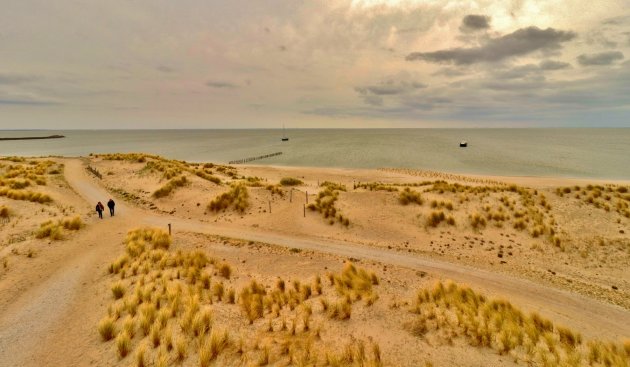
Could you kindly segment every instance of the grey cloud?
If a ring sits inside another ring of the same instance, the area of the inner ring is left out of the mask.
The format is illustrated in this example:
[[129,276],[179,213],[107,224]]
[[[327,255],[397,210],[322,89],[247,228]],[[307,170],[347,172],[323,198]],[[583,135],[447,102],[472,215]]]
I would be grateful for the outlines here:
[[157,70],[164,73],[171,73],[175,71],[175,69],[171,67],[163,65],[160,65],[156,67],[156,71]]
[[532,81],[536,80],[540,81],[545,79],[544,72],[549,72],[569,68],[570,64],[563,62],[551,60],[545,60],[536,65],[537,64],[529,64],[517,66],[510,69],[501,69],[492,71],[492,76],[497,79],[517,79],[526,78]]
[[0,73],[0,85],[2,84],[7,85],[20,84],[26,82],[32,81],[37,79],[35,76],[27,75],[12,74],[4,73]]
[[623,53],[616,51],[609,51],[607,52],[603,52],[591,54],[585,54],[579,55],[577,59],[580,64],[584,66],[589,66],[594,65],[598,66],[605,65],[610,65],[616,61],[624,59]]
[[437,71],[432,74],[434,76],[438,76],[455,77],[459,76],[468,75],[468,73],[463,70],[452,68],[450,68],[446,67],[448,68],[443,68]]
[[364,95],[363,98],[364,102],[369,105],[376,106],[382,106],[384,102],[383,98],[379,95]]
[[543,29],[536,27],[520,28],[512,33],[496,38],[488,40],[485,44],[479,47],[465,48],[456,48],[425,53],[421,52],[416,52],[409,54],[406,58],[407,61],[415,61],[419,60],[436,63],[453,63],[459,65],[464,65],[482,62],[494,62],[501,61],[508,58],[526,55],[538,51],[548,51],[560,49],[562,43],[575,39],[576,35],[573,31],[564,31],[551,28]]
[[25,99],[8,99],[0,98],[0,105],[26,105],[33,106],[44,105],[48,105],[59,104],[58,102],[44,101],[31,100]]
[[[366,104],[373,106],[382,106],[385,102],[384,97],[408,95],[412,93],[416,90],[426,88],[425,84],[419,82],[413,81],[389,79],[389,80],[373,85],[363,86],[354,88],[355,90]],[[396,77],[401,79],[401,76]]]
[[206,86],[213,88],[222,89],[226,89],[235,88],[238,86],[236,85],[228,82],[216,81],[208,81],[207,83],[206,81]]
[[490,17],[483,15],[475,15],[471,14],[464,17],[462,21],[462,24],[459,29],[463,32],[473,32],[490,28]]
[[356,87],[355,90],[361,94],[386,95],[395,95],[405,93],[415,89],[427,88],[425,84],[417,82],[404,82],[396,83],[392,81],[387,82],[376,85],[367,86],[363,87]]
[[551,60],[543,60],[539,65],[539,67],[543,70],[559,70],[569,68],[571,65],[568,63]]
[[398,97],[413,95],[416,90],[423,89],[428,86],[424,84],[416,81],[409,81],[410,76],[404,73],[386,80],[378,84],[358,87],[354,88],[366,105],[378,107],[385,105],[385,97],[392,98],[400,98]]

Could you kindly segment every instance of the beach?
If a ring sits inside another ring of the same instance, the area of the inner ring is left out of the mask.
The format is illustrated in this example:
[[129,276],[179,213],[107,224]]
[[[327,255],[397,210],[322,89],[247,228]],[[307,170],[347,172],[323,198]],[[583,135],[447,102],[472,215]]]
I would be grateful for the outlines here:
[[[468,286],[486,302],[503,299],[525,314],[551,321],[550,341],[565,327],[581,339],[572,349],[588,356],[591,341],[619,343],[618,353],[602,347],[601,353],[628,362],[622,343],[630,334],[630,286],[629,181],[582,179],[464,175],[430,170],[296,167],[184,162],[147,154],[107,154],[78,158],[3,159],[3,193],[0,202],[11,213],[2,221],[0,284],[0,365],[129,365],[143,349],[148,361],[197,366],[205,357],[205,343],[228,334],[222,346],[209,361],[217,365],[251,363],[282,365],[297,357],[321,366],[339,360],[340,365],[515,365],[544,358],[564,359],[566,343],[557,338],[549,355],[530,354],[526,338],[502,352],[501,329],[487,329],[492,337],[487,344],[476,345],[455,316],[460,312],[436,300],[418,305],[418,295],[426,289],[443,298]],[[142,327],[150,305],[162,305],[170,312],[154,331]],[[111,197],[116,203],[115,215],[99,219],[93,207],[98,202],[106,203]],[[196,332],[193,310],[212,319],[205,332]],[[185,264],[187,256],[208,257],[199,271]],[[121,355],[121,346],[124,332],[129,339],[129,354]],[[102,328],[110,321],[114,339],[108,341]],[[177,340],[188,347],[183,358],[177,353]],[[181,311],[173,311],[175,298],[181,298]],[[82,224],[76,227],[69,222],[78,215]],[[261,313],[255,310],[256,297],[260,297]]]

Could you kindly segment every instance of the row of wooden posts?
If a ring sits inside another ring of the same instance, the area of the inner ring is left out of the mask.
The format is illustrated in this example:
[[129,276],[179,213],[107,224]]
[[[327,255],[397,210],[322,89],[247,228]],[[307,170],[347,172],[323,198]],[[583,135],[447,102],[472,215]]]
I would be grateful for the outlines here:
[[257,160],[259,160],[276,156],[278,156],[284,154],[281,152],[275,152],[277,153],[273,153],[259,156],[255,157],[251,157],[238,160],[229,161],[228,164],[241,164]]

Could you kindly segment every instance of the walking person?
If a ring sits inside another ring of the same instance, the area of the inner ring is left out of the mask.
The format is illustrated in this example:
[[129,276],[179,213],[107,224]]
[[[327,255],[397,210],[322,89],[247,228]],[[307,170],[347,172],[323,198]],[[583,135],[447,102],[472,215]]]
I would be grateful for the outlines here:
[[110,211],[110,216],[114,216],[114,214],[115,202],[110,198],[107,204],[108,207]]
[[103,219],[102,212],[104,211],[104,207],[102,203],[99,201],[96,206],[96,210],[98,214],[100,219]]

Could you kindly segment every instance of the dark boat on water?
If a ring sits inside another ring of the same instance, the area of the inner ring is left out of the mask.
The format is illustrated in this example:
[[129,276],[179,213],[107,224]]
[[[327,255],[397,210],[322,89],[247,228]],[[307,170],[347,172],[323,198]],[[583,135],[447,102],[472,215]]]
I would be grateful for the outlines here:
[[459,145],[461,147],[467,147],[468,144],[467,141],[461,141]]
[[286,135],[285,130],[285,128],[283,124],[283,136],[281,140],[284,141],[289,141],[289,139]]

